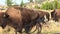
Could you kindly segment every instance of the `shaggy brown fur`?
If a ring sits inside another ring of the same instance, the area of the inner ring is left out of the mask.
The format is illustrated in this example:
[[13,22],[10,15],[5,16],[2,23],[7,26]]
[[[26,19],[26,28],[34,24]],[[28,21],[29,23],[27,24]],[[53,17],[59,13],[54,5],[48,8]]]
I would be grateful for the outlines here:
[[23,25],[22,20],[21,12],[18,10],[12,7],[9,7],[6,12],[5,15],[6,13],[6,18],[8,22],[7,24],[13,27],[19,32],[22,30],[22,23]]
[[[6,19],[10,22],[8,23],[7,24],[15,28],[19,33],[20,30],[21,33],[22,28],[25,28],[26,32],[29,33],[30,29],[38,23],[38,25],[41,21],[43,23],[44,22],[45,24],[44,19],[44,15],[48,15],[49,16],[47,12],[43,12],[38,10],[34,10],[26,8],[18,7],[9,7],[5,13],[6,17]],[[41,23],[40,26],[41,28]],[[19,30],[19,31],[18,31],[18,30]]]
[[[40,26],[41,28],[41,24],[39,24],[40,22],[45,23],[44,18],[45,20],[44,16],[46,15],[46,17],[48,20],[49,22],[49,13],[47,12],[45,12],[38,10],[31,9],[19,7],[13,7],[21,11],[23,13],[21,13],[23,17],[22,20],[23,18],[23,28],[26,24],[28,26],[24,29],[29,30],[29,28],[31,28],[37,24],[37,22]],[[28,30],[27,32],[29,32]]]

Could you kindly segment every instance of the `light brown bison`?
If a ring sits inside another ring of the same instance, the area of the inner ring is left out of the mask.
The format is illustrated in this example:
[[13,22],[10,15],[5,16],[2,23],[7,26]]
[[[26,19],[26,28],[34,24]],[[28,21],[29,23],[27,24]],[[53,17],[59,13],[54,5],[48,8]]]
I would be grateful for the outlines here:
[[37,22],[40,26],[41,27],[42,27],[41,24],[40,25],[39,23],[41,23],[39,22],[45,23],[44,20],[44,15],[45,15],[49,18],[48,16],[50,15],[46,12],[38,11],[39,10],[34,10],[26,8],[18,7],[9,7],[5,13],[6,17],[5,17],[8,21],[7,20],[7,24],[15,28],[17,32],[21,32],[24,27],[27,33],[29,33],[30,29],[37,24]]
[[60,10],[59,9],[55,9],[55,11],[54,9],[52,13],[51,11],[51,16],[53,20],[58,21],[59,21],[60,17]]

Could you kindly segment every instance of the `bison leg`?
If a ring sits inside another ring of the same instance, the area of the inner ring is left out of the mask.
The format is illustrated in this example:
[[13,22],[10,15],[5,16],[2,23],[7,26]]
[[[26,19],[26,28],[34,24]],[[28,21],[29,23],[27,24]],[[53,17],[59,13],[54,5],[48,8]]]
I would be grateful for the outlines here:
[[26,26],[25,29],[25,33],[30,34],[29,31],[30,33],[30,26]]
[[56,18],[54,18],[55,22],[58,21],[58,18],[54,17]]
[[15,34],[17,34],[18,31],[19,33],[22,34],[22,30],[19,26],[18,29],[16,26],[15,31],[16,29]]
[[22,26],[21,25],[17,27],[17,32],[20,32],[22,34]]
[[49,19],[50,15],[48,14],[47,13],[46,17],[48,20],[49,22],[50,18]]
[[52,19],[56,21],[54,22],[58,21],[58,16],[57,18],[56,14],[54,14],[54,19]]
[[3,29],[6,27],[7,23],[5,20],[4,21],[0,26],[2,26]]
[[[43,24],[46,24],[45,20],[44,22],[45,18],[43,17],[40,19]],[[40,22],[39,21],[39,23],[40,23]]]
[[5,25],[1,25],[3,29],[7,26],[4,24]]
[[22,22],[21,24],[13,23],[12,27],[14,27],[16,31],[15,30],[15,34],[17,34],[17,32],[22,33]]
[[40,34],[42,29],[42,25],[40,23],[36,25],[37,30],[38,30],[37,34]]

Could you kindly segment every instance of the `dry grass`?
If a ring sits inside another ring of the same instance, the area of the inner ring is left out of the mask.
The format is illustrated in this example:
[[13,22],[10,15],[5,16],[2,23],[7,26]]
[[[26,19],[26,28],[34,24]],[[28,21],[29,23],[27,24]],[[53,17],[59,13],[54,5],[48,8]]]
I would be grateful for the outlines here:
[[[40,33],[45,34],[51,34],[56,33],[60,33],[60,23],[59,22],[55,22],[51,20],[52,21],[47,22],[47,25],[43,25],[42,30],[42,32]],[[4,29],[3,30],[0,26],[0,34],[15,34],[15,32],[14,28],[13,28],[9,26],[8,26]],[[31,32],[35,30],[36,28],[37,27],[33,27],[33,30],[32,28]],[[37,29],[34,33],[35,34],[37,33]],[[19,34],[19,33],[18,32],[18,34]]]
[[60,23],[58,22],[51,21],[48,23],[48,27],[43,26],[42,33],[46,32],[50,32],[55,33],[56,31],[56,33],[60,32]]

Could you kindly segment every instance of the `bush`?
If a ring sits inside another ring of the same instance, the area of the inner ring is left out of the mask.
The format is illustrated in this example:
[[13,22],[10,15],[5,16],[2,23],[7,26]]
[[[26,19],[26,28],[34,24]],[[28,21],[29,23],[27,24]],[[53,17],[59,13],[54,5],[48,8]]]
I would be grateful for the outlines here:
[[60,9],[60,2],[57,7],[57,9]]
[[37,9],[39,9],[41,8],[37,5],[35,5],[36,10]]
[[56,9],[60,9],[60,2],[59,4],[58,0],[55,0],[51,2],[46,1],[48,2],[42,3],[41,8],[42,9],[49,10]]
[[57,9],[59,3],[58,0],[54,0],[53,4],[53,8],[56,9]]
[[7,7],[8,6],[12,6],[13,3],[12,0],[6,0]]
[[21,7],[25,7],[25,5],[23,1],[24,0],[22,0],[20,5]]
[[52,3],[48,2],[45,2],[47,3],[44,3],[41,5],[41,9],[45,9],[46,10],[51,9],[52,11],[53,7]]

